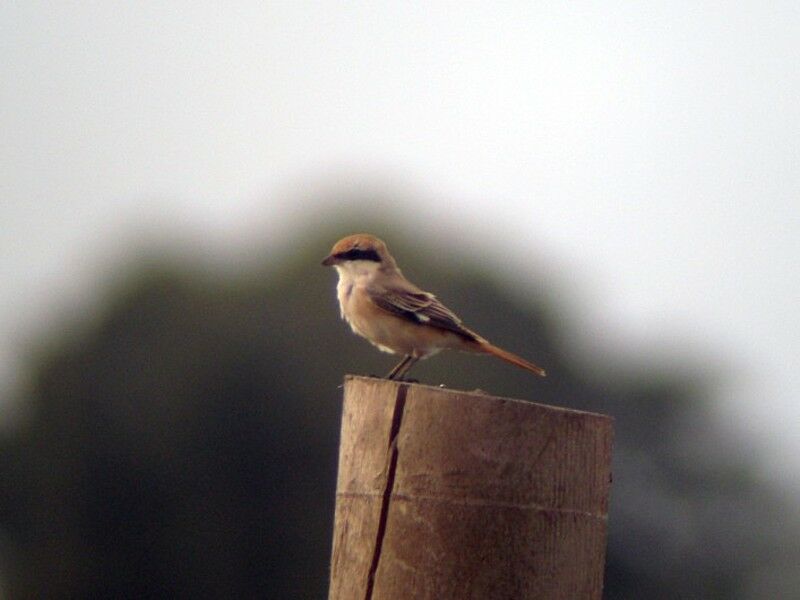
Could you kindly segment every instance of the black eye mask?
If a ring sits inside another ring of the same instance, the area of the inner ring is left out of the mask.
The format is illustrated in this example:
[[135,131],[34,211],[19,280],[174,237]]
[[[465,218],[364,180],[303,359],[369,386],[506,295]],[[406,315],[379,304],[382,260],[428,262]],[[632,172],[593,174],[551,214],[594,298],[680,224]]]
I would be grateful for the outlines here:
[[356,248],[334,255],[339,259],[346,260],[363,260],[381,263],[381,260],[378,254],[375,250],[364,250]]

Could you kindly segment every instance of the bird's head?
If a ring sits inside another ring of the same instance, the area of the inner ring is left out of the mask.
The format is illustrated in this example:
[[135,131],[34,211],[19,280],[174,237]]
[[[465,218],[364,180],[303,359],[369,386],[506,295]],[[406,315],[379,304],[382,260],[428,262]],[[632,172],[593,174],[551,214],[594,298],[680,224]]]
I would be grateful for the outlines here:
[[378,238],[369,234],[354,234],[341,239],[334,245],[330,253],[321,263],[325,266],[333,266],[339,269],[366,269],[375,270],[379,268],[396,267],[395,261],[389,253],[386,244]]

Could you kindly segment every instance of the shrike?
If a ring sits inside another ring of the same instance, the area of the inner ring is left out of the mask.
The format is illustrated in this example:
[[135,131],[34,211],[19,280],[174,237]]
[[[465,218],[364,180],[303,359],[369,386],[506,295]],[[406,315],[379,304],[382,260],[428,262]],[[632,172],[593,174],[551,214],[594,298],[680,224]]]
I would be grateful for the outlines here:
[[401,379],[417,361],[433,355],[444,349],[450,349],[492,355],[541,376],[545,376],[544,369],[512,353],[493,345],[473,331],[464,326],[459,318],[433,295],[418,288],[404,277],[383,241],[369,234],[354,234],[339,240],[321,265],[333,266],[339,274],[337,293],[342,318],[348,322],[355,333],[363,337],[383,351],[404,356],[403,360],[387,375],[387,379]]

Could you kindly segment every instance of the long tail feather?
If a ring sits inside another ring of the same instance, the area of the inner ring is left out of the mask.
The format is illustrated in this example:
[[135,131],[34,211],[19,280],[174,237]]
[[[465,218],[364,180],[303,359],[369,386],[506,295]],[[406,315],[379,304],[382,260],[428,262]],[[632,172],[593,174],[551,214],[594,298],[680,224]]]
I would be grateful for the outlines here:
[[480,349],[484,352],[495,356],[514,365],[530,371],[542,377],[546,377],[546,373],[544,369],[512,353],[493,345],[488,342],[484,342],[480,344]]

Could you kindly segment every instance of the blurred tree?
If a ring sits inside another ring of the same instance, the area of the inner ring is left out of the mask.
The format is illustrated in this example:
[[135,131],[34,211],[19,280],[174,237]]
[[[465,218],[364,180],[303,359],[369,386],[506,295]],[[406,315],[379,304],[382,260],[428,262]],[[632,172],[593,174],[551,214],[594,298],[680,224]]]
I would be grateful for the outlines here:
[[[341,379],[345,372],[384,373],[394,361],[353,337],[339,320],[333,292],[334,276],[317,265],[332,241],[350,228],[342,227],[320,235],[288,258],[232,277],[198,264],[143,262],[110,297],[101,315],[39,357],[28,399],[34,413],[30,423],[0,445],[0,529],[10,561],[7,586],[11,598],[203,597],[325,598],[333,512]],[[414,375],[424,381],[607,413],[616,417],[615,474],[612,497],[606,595],[608,599],[757,598],[752,581],[787,580],[797,575],[786,553],[800,550],[785,510],[746,464],[739,464],[723,450],[732,444],[715,433],[703,409],[708,376],[696,370],[687,375],[662,371],[609,375],[585,372],[559,348],[558,333],[565,316],[544,296],[531,298],[527,306],[516,304],[475,266],[454,263],[432,251],[389,242],[408,276],[436,292],[474,327],[499,343],[546,366],[551,377],[543,381],[489,358],[446,354],[418,366]],[[437,266],[418,258],[440,256]]]

